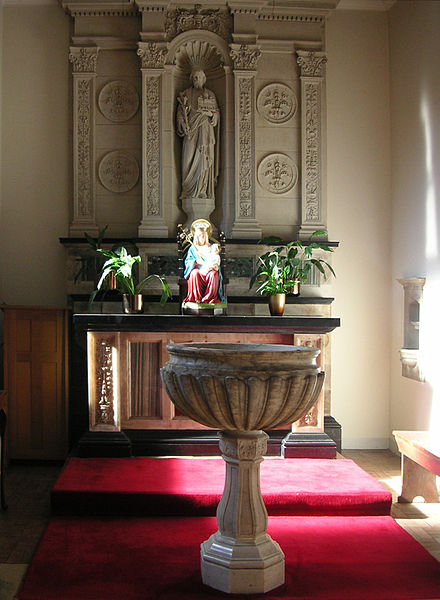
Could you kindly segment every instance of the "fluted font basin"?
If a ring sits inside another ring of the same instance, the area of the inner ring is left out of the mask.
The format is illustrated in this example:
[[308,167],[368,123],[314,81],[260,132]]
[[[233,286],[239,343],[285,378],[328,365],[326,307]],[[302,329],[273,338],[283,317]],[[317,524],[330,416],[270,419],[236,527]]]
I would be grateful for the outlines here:
[[180,411],[199,423],[213,428],[244,431],[270,429],[295,421],[303,416],[314,405],[321,389],[323,375],[315,362],[320,350],[313,348],[264,344],[185,343],[167,345],[171,358],[162,370],[162,378],[168,394]]
[[284,584],[284,555],[278,544],[267,534],[267,514],[261,494],[259,482],[259,467],[267,448],[268,435],[263,430],[298,420],[311,409],[320,392],[324,377],[315,361],[320,351],[314,348],[277,345],[232,344],[220,343],[188,343],[167,345],[171,359],[161,370],[162,379],[169,397],[180,411],[199,423],[219,429],[220,449],[226,464],[225,488],[217,510],[217,531],[201,545],[201,563],[202,579],[205,584],[227,593],[264,593]]

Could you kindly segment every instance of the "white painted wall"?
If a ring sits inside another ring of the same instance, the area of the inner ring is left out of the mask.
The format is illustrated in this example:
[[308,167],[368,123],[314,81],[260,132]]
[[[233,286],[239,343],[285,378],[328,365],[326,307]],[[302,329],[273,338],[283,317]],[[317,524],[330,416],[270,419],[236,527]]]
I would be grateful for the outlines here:
[[336,11],[329,20],[327,32],[328,208],[330,238],[341,243],[334,257],[334,266],[337,276],[333,284],[334,302],[332,306],[333,315],[341,317],[341,327],[332,334],[332,415],[342,424],[344,448],[387,448],[389,433],[389,400],[390,386],[389,363],[390,341],[390,241],[391,219],[390,184],[390,135],[387,20],[385,12],[355,11]]
[[[440,383],[439,378],[438,343],[440,331],[440,168],[439,164],[440,146],[440,3],[433,1],[398,1],[390,12],[390,70],[392,119],[391,124],[392,142],[392,303],[391,374],[390,429],[438,429],[440,425],[439,405]],[[425,384],[402,377],[398,351],[403,343],[403,289],[395,280],[415,276],[426,277],[421,322],[421,350],[426,352],[428,360]]]
[[68,201],[70,194],[70,165],[71,157],[69,69],[68,57],[70,20],[60,6],[31,6],[21,3],[15,6],[7,4],[3,7],[2,116],[1,128],[2,142],[1,178],[2,182],[2,208],[0,216],[0,301],[10,304],[66,305],[64,284],[65,251],[58,241],[59,236],[67,236],[68,220]]

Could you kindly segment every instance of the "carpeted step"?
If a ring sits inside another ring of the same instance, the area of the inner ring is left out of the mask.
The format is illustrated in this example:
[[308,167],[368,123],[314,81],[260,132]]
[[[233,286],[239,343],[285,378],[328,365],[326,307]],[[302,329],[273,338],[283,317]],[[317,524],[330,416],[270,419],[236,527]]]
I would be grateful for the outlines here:
[[[165,516],[214,516],[223,490],[225,474],[225,463],[221,458],[199,459],[173,458],[161,459],[137,457],[133,458],[70,458],[52,491],[51,498],[53,512],[59,514],[97,515],[102,514]],[[268,514],[276,516],[291,515],[342,516],[385,515],[390,513],[392,495],[384,487],[350,460],[342,459],[268,459],[261,464],[261,490]]]
[[[50,522],[28,570],[17,600],[224,600],[227,595],[202,585],[200,571],[200,543],[217,530],[215,518],[173,517],[145,518],[75,517],[56,517]],[[274,600],[420,600],[440,598],[440,565],[427,551],[388,516],[374,517],[269,517],[268,532],[280,545],[285,555],[286,577],[284,585],[263,595],[234,595],[235,599]]]

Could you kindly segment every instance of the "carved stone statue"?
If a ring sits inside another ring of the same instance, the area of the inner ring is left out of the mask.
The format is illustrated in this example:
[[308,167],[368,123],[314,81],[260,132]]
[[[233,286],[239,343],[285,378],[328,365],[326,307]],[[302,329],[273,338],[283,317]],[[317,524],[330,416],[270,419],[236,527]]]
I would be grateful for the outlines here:
[[215,206],[215,190],[219,169],[219,119],[220,115],[215,94],[205,87],[206,77],[204,71],[196,68],[191,74],[191,79],[193,86],[180,93],[177,100],[177,134],[183,138],[182,151],[182,165],[181,198],[184,210],[188,212],[190,220],[197,218],[208,218]]

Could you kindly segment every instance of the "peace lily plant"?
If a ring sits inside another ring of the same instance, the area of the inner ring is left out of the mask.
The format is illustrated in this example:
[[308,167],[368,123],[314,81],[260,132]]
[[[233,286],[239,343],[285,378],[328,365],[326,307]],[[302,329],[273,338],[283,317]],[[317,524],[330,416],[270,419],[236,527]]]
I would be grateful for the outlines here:
[[299,295],[299,284],[306,283],[313,266],[327,279],[329,274],[336,275],[329,262],[321,258],[314,258],[313,254],[315,250],[319,250],[332,253],[333,249],[324,243],[313,240],[325,236],[326,232],[319,230],[312,233],[307,242],[297,240],[286,243],[281,238],[272,236],[261,240],[259,244],[270,245],[279,245],[259,257],[257,269],[250,281],[249,289],[258,284],[257,292],[263,295],[271,297],[281,294],[292,294]]
[[141,257],[129,255],[125,247],[120,247],[115,250],[111,250],[98,248],[97,251],[107,259],[102,268],[101,275],[96,288],[92,293],[90,298],[89,305],[93,302],[97,294],[101,289],[105,281],[110,280],[111,282],[110,288],[118,291],[126,297],[140,296],[149,282],[154,278],[160,281],[162,289],[160,304],[165,304],[168,299],[172,297],[171,291],[165,279],[157,274],[150,274],[139,282],[137,284],[134,269],[135,265],[141,263]]

